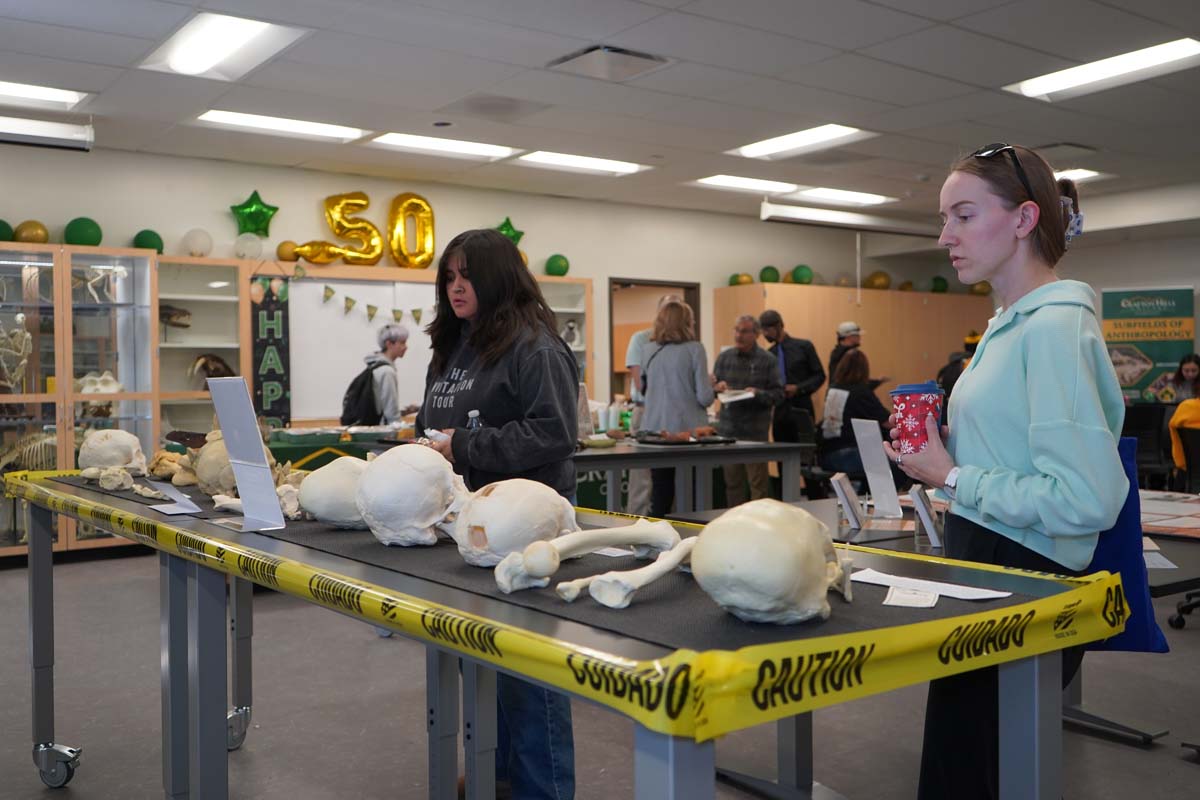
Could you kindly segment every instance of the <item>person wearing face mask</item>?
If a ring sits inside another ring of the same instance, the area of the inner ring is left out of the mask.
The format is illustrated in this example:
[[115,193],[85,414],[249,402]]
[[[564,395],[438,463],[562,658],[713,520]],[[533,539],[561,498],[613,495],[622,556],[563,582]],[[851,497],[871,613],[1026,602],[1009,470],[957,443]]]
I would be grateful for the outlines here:
[[[921,453],[901,454],[898,446],[884,445],[889,458],[914,480],[942,489],[952,502],[945,523],[945,554],[952,558],[1064,574],[1078,574],[1091,563],[1100,532],[1113,527],[1127,496],[1128,482],[1117,447],[1124,417],[1124,401],[1098,322],[1094,291],[1085,283],[1059,279],[1053,269],[1083,226],[1077,191],[1071,180],[1055,180],[1050,166],[1034,150],[996,143],[956,162],[940,193],[941,243],[961,282],[989,281],[1001,306],[979,342],[973,358],[958,380],[941,431],[932,415],[926,419],[930,445]],[[993,667],[930,682],[919,790],[919,798],[995,798],[998,794],[998,671]],[[1082,659],[1082,648],[1069,648],[1062,653],[1062,685],[1069,683]]]
[[[576,399],[579,380],[575,356],[555,331],[555,318],[514,244],[495,230],[483,229],[461,233],[448,243],[437,266],[437,309],[427,329],[433,350],[417,430],[439,429],[448,437],[428,444],[449,460],[472,492],[500,479],[523,478],[544,483],[574,503],[576,475],[573,459],[577,435]],[[514,798],[568,800],[575,794],[574,753],[570,703],[566,696],[501,673],[497,675],[497,785],[509,784]],[[468,430],[468,412],[477,410],[484,423],[482,428]]]

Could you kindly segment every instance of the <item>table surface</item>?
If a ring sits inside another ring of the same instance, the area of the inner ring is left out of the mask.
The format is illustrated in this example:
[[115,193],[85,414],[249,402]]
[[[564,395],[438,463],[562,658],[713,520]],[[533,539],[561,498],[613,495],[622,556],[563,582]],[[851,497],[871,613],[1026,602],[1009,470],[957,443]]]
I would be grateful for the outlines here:
[[[712,457],[724,457],[734,454],[747,457],[756,456],[770,460],[802,454],[816,447],[810,443],[762,442],[740,440],[732,443],[722,444],[704,444],[694,443],[675,445],[648,444],[620,441],[613,446],[598,448],[586,448],[576,451],[573,457],[580,469],[595,468],[607,462],[618,462],[622,464],[643,460],[647,461],[660,459],[665,455],[685,460],[701,460]],[[375,442],[364,442],[356,443],[373,450],[385,450],[408,442],[382,440]]]
[[[897,520],[868,518],[867,527],[857,530],[850,527],[845,521],[836,498],[794,501],[789,504],[808,511],[828,527],[835,542],[869,545],[900,539],[913,539],[914,530],[895,530],[890,528]],[[727,512],[728,508],[697,511],[674,512],[665,517],[670,520],[704,525]],[[913,521],[914,512],[910,509],[904,509],[903,522]],[[872,524],[879,526],[873,529]]]

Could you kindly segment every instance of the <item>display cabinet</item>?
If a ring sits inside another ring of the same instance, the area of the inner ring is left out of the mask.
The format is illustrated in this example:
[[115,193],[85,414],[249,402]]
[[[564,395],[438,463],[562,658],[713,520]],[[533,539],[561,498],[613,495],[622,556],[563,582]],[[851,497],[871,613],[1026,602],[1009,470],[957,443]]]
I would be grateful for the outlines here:
[[548,276],[535,276],[545,298],[555,315],[558,331],[575,354],[581,380],[587,384],[589,396],[593,396],[593,372],[594,346],[592,324],[592,284],[591,279]]

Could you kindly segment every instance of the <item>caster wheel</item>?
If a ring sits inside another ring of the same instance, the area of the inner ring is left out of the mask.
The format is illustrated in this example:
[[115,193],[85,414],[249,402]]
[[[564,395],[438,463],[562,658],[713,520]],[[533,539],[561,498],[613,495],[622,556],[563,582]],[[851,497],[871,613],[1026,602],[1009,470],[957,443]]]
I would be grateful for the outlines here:
[[1180,614],[1169,616],[1168,621],[1171,628],[1176,629],[1183,629],[1186,624],[1185,618]]
[[73,778],[75,771],[75,767],[68,762],[62,761],[56,763],[53,771],[39,770],[39,777],[46,786],[50,788],[61,788],[66,786]]
[[1186,605],[1186,601],[1179,601],[1176,605],[1176,609],[1179,614],[1182,614],[1184,610],[1184,606]]
[[246,732],[235,733],[230,729],[227,733],[227,751],[235,751],[239,749],[244,742],[246,736]]

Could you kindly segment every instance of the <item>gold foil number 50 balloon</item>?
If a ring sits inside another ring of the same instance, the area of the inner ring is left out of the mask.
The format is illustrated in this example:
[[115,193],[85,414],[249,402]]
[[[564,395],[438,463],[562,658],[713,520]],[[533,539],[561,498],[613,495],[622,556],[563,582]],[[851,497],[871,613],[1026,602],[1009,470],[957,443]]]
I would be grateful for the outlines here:
[[[395,197],[392,202],[388,218],[389,248],[396,265],[405,268],[427,268],[432,262],[434,255],[434,217],[432,208],[426,199],[414,193],[405,193]],[[410,240],[408,224],[410,217],[414,224],[414,233]]]
[[361,265],[373,265],[379,262],[383,253],[383,238],[378,228],[368,221],[352,215],[369,207],[369,199],[364,192],[351,192],[327,197],[324,201],[326,219],[333,234],[341,239],[346,239],[356,243],[357,248],[323,241],[311,241],[295,247],[296,254],[312,263],[319,264],[328,264],[340,257],[346,264]]

